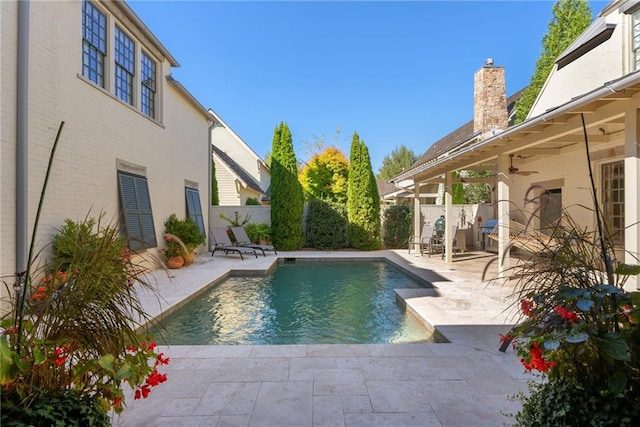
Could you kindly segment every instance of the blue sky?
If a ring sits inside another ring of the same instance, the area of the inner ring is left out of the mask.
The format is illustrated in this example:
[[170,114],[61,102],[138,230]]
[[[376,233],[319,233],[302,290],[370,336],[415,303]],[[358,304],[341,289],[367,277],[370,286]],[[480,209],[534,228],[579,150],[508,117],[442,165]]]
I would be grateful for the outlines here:
[[[489,56],[506,70],[507,96],[528,85],[541,49],[541,42],[552,16],[553,1],[414,1],[404,2],[352,1],[245,2],[128,0],[129,4],[182,66],[171,72],[206,108],[211,108],[262,158],[270,151],[274,128],[283,120],[290,126],[298,160],[307,160],[309,144],[324,136],[328,145],[336,145],[348,156],[352,134],[356,130],[369,148],[374,174],[378,171],[384,157],[403,143],[419,156],[433,143],[473,118],[473,75]],[[607,1],[589,1],[594,16],[606,5]],[[338,128],[342,129],[336,142],[334,136]]]

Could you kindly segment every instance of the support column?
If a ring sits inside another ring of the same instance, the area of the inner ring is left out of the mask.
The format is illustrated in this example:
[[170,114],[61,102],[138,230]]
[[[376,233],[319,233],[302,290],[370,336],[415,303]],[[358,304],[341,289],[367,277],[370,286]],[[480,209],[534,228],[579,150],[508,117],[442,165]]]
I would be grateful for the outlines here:
[[[625,234],[624,238],[625,246],[625,263],[632,264],[638,264],[638,258],[640,254],[640,137],[640,111],[636,105],[632,105],[627,111],[625,115],[625,156],[624,163],[625,213]],[[637,276],[630,276],[625,285],[625,289],[632,291],[640,289],[640,284]]]
[[414,182],[415,187],[414,190],[414,242],[420,242],[420,240],[422,225],[420,205],[420,182]]
[[507,154],[498,155],[497,197],[498,213],[497,217],[498,221],[498,277],[503,279],[506,275],[506,271],[509,267],[510,263],[509,254],[506,249],[509,242],[510,211],[509,176],[509,158]]
[[453,262],[453,238],[452,227],[454,223],[452,204],[452,172],[447,172],[445,175],[444,193],[445,211],[445,224],[446,224],[444,233],[445,245],[445,261],[449,263]]

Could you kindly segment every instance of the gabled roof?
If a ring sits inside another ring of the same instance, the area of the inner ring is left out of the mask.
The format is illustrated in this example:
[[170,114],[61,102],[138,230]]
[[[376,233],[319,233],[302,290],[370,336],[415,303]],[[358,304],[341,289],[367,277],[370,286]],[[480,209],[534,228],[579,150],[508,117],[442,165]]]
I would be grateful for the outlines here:
[[219,158],[236,177],[242,182],[245,187],[250,188],[259,193],[264,195],[264,192],[254,178],[227,154],[215,146],[213,146],[213,151],[215,156]]
[[233,130],[230,126],[226,124],[216,112],[209,108],[209,112],[215,119],[215,120],[228,130],[237,141],[244,145],[247,150],[256,158],[265,169],[269,170],[269,168],[263,159]]
[[393,193],[397,191],[398,191],[398,187],[397,187],[393,184],[383,180],[379,180],[377,181],[376,182],[377,186],[380,197],[384,197],[385,195]]
[[[459,146],[464,143],[473,139],[480,133],[473,133],[474,124],[472,119],[470,121],[442,138],[431,145],[423,155],[419,157],[409,169],[409,170],[429,161],[435,159]],[[507,100],[507,110],[509,119],[509,126],[513,124],[511,119],[515,108],[515,104],[522,94],[524,90],[524,88],[510,96]]]
[[560,69],[604,42],[610,38],[616,26],[615,24],[606,23],[605,17],[601,16],[596,19],[558,58],[555,62],[558,64],[558,69]]

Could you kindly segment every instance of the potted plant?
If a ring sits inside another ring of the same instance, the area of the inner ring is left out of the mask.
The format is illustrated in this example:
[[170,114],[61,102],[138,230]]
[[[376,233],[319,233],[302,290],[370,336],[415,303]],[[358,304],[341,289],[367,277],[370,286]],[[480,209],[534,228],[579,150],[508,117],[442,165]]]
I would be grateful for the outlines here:
[[[193,261],[195,257],[195,248],[205,242],[205,235],[202,234],[197,224],[190,218],[180,219],[173,213],[165,222],[165,233],[170,234],[178,238],[183,244],[183,253],[179,255],[184,259],[184,265],[190,265]],[[176,243],[174,239],[173,243]]]

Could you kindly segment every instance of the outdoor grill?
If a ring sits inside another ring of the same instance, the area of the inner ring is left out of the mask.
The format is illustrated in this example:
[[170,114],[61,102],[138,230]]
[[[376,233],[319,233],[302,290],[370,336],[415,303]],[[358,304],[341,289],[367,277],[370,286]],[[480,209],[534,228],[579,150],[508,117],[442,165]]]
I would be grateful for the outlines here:
[[497,243],[493,239],[489,238],[489,234],[493,232],[498,223],[498,219],[487,219],[484,224],[480,229],[483,235],[482,248],[487,251],[497,252]]

